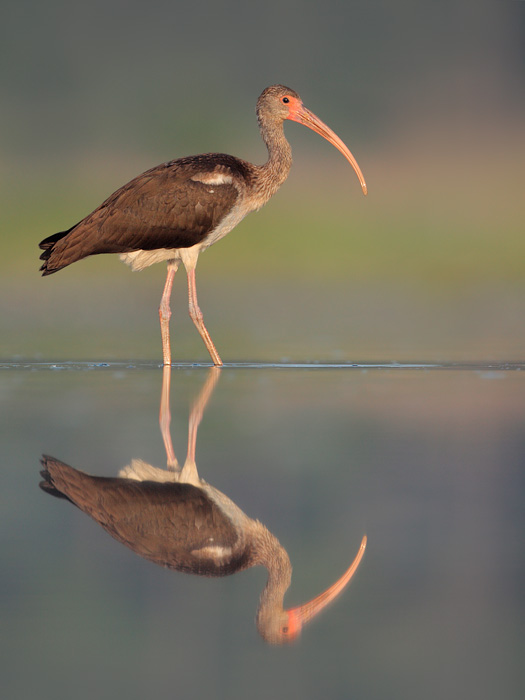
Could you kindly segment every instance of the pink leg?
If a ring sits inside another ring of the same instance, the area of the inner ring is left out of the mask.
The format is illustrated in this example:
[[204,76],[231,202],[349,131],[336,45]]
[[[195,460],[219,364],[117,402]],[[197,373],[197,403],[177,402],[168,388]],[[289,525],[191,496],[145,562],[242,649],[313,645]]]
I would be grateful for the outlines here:
[[195,462],[195,457],[197,432],[203,416],[204,411],[209,402],[211,396],[220,377],[220,370],[216,367],[211,367],[208,371],[208,375],[205,383],[192,407],[189,419],[187,459],[186,461]]
[[168,262],[168,267],[167,276],[159,308],[159,315],[161,330],[163,353],[163,365],[171,365],[171,349],[170,344],[169,321],[171,316],[170,301],[171,294],[174,277],[179,265],[180,260]]
[[197,431],[203,416],[204,411],[208,403],[220,376],[220,371],[218,367],[210,367],[208,375],[205,384],[194,403],[190,412],[188,434],[188,447],[186,460],[182,470],[180,480],[185,483],[191,483],[196,485],[200,485],[195,458],[196,449]]
[[189,308],[189,313],[191,318],[205,343],[214,365],[219,366],[223,364],[219,355],[204,324],[202,313],[198,305],[196,291],[195,270],[195,266],[185,263],[188,280]]
[[179,466],[173,449],[170,427],[171,420],[170,403],[170,390],[171,368],[171,364],[165,364],[163,368],[163,377],[159,417],[159,423],[166,451],[167,459],[167,465],[168,469],[175,469]]

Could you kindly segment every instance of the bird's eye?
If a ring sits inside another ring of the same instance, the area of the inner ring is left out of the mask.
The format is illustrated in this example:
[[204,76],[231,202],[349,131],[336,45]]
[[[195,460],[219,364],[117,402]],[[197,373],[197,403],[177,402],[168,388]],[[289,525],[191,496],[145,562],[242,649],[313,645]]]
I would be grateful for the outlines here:
[[282,98],[282,102],[286,104],[288,104],[290,101],[289,97],[286,97],[286,96]]
[[289,630],[288,626],[286,626],[282,628],[282,632],[285,634],[287,634]]

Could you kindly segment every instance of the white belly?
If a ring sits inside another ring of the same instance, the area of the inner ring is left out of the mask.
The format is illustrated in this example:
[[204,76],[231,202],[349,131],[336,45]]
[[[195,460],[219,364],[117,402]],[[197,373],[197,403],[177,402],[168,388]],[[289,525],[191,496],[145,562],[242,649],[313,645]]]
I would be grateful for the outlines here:
[[172,249],[162,248],[154,250],[140,250],[119,254],[119,258],[126,264],[130,266],[133,271],[140,271],[153,264],[164,261],[173,260],[182,260],[189,254],[194,257],[229,233],[247,214],[254,210],[255,207],[242,206],[242,204],[234,207],[226,217],[199,243],[188,248],[176,249]]
[[133,271],[140,271],[153,264],[164,261],[171,260],[176,260],[180,259],[180,254],[178,249],[164,249],[150,250],[138,250],[126,253],[118,254],[121,261],[130,266]]

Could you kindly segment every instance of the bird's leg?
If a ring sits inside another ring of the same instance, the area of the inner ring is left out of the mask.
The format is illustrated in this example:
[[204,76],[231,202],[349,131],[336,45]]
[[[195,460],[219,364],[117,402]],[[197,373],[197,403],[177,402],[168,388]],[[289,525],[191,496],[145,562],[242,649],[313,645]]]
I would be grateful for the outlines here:
[[180,262],[179,260],[170,260],[168,264],[167,276],[159,308],[159,315],[161,330],[163,353],[163,365],[171,365],[171,353],[170,340],[169,323],[171,315],[170,300],[174,277]]
[[166,451],[167,461],[167,466],[168,470],[174,471],[178,470],[179,466],[173,448],[170,427],[171,420],[170,403],[170,394],[171,364],[165,364],[163,368],[163,374],[161,398],[159,416],[159,424]]
[[208,370],[208,376],[202,389],[192,407],[189,419],[188,436],[188,444],[187,459],[195,462],[195,456],[197,432],[203,416],[204,411],[219,379],[220,371],[216,366]]
[[197,432],[203,416],[204,411],[209,401],[220,376],[220,371],[216,366],[209,369],[208,376],[205,383],[193,405],[190,413],[188,429],[188,440],[187,455],[185,463],[181,473],[181,481],[187,483],[200,484],[196,463],[196,448]]
[[222,366],[222,361],[204,324],[202,313],[198,305],[196,290],[195,272],[196,258],[192,258],[184,261],[187,272],[188,283],[189,311],[190,316],[201,336],[206,346],[215,366]]

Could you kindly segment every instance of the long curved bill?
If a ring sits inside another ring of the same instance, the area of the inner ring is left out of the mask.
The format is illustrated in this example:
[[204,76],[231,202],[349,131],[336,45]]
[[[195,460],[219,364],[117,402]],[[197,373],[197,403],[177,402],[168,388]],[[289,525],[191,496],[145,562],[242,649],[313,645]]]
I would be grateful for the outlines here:
[[365,552],[367,541],[366,534],[362,540],[359,550],[354,560],[346,572],[332,586],[312,600],[302,605],[288,610],[290,622],[294,622],[298,632],[303,624],[310,620],[319,613],[342,592],[349,582],[357,569]]
[[288,119],[298,122],[311,129],[327,140],[341,152],[352,166],[360,182],[364,196],[367,194],[367,186],[361,170],[355,158],[343,141],[323,122],[314,114],[300,103],[296,105],[292,105]]

